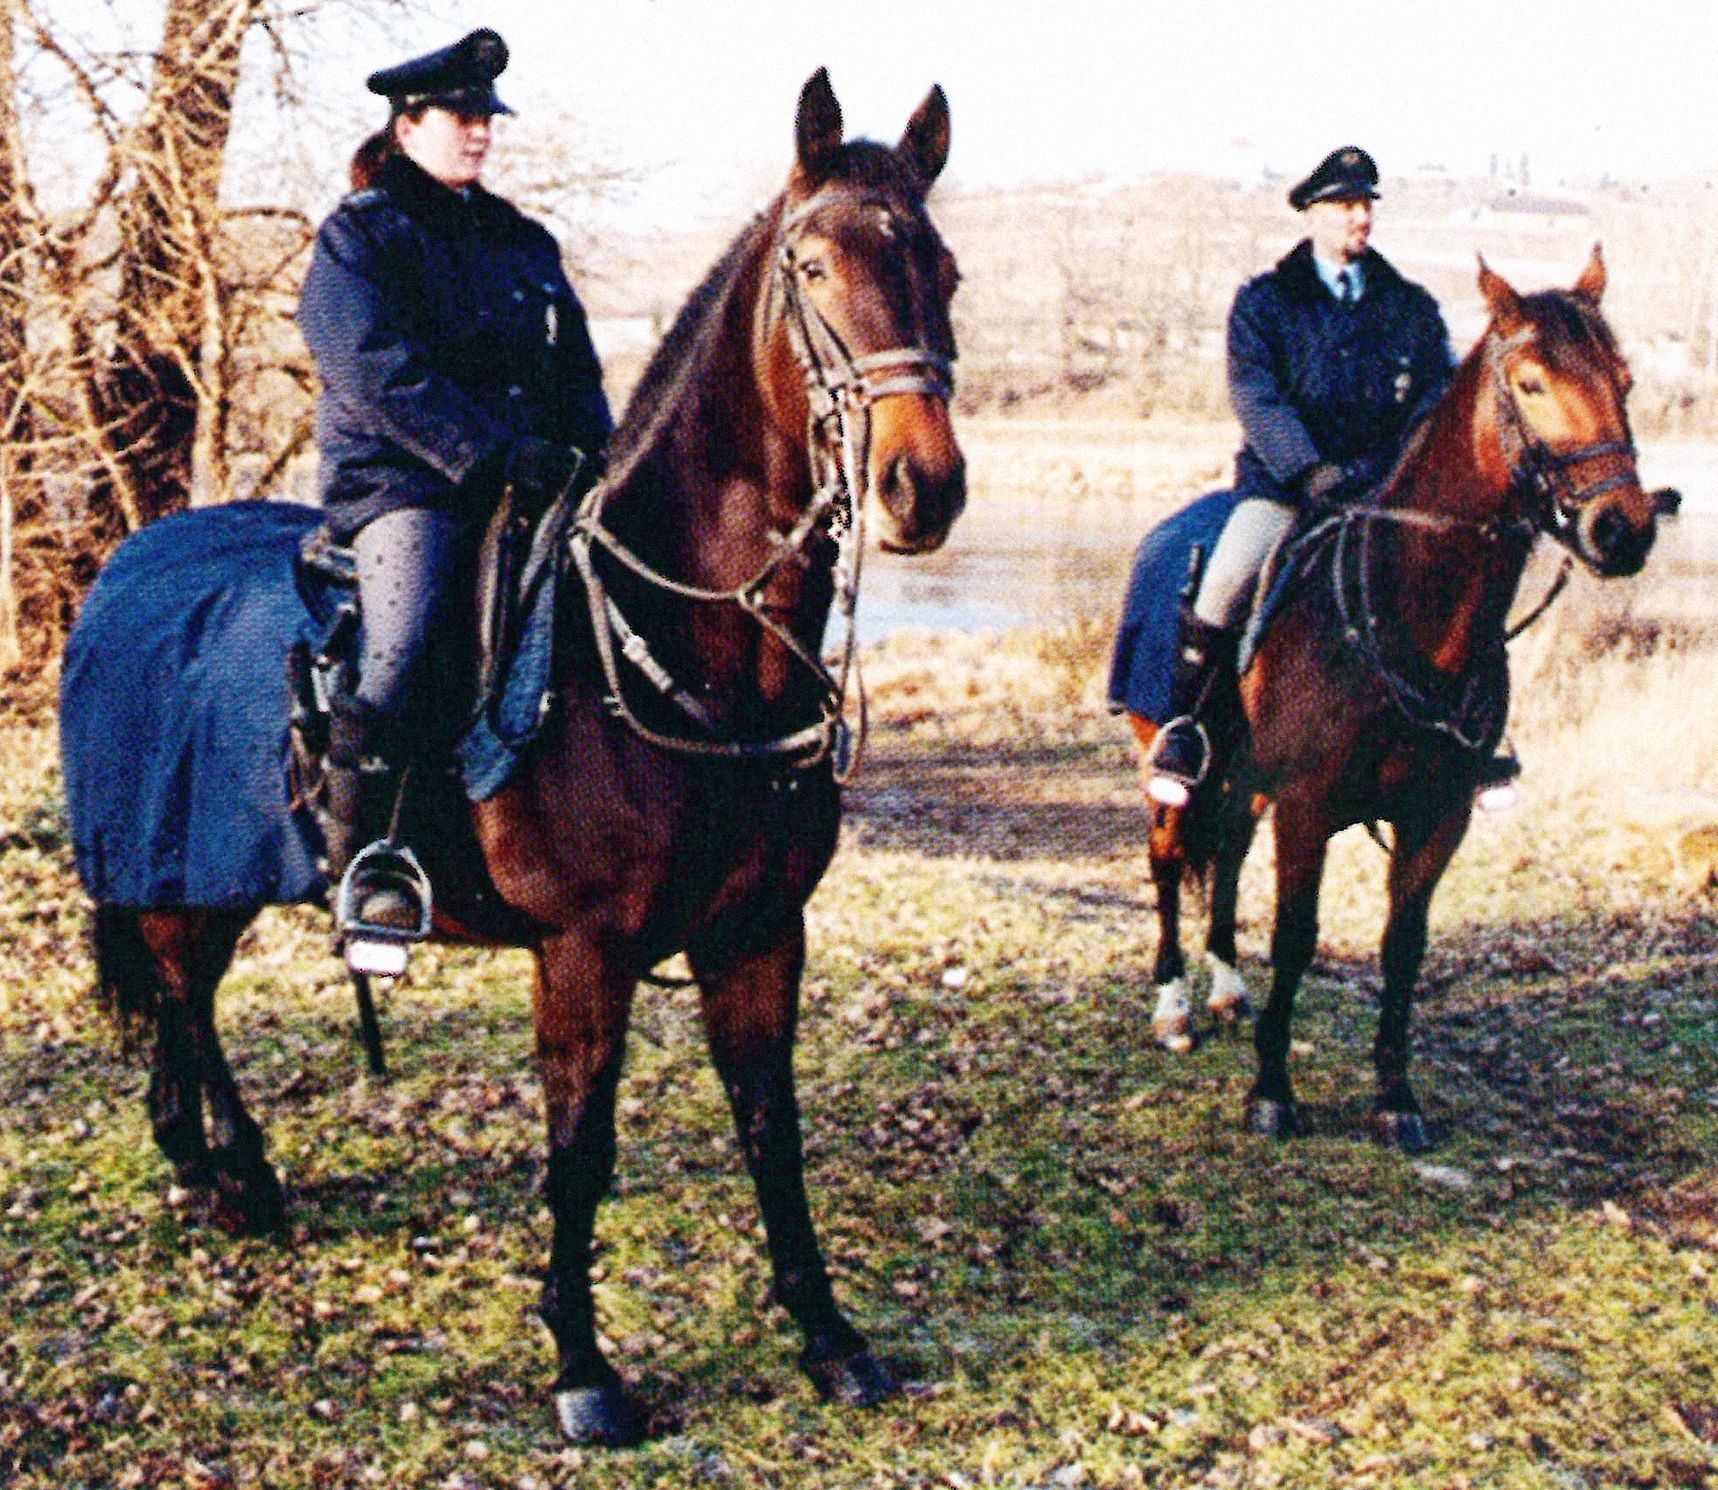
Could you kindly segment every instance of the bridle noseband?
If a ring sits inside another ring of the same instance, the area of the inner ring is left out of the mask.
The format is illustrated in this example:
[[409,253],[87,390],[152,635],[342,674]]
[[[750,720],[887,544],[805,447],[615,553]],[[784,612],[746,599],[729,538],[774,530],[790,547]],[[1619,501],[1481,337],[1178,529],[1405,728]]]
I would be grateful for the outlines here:
[[[742,761],[776,761],[798,772],[832,758],[838,783],[857,772],[868,724],[865,692],[856,659],[856,621],[873,405],[895,395],[926,395],[947,402],[953,394],[953,358],[923,346],[907,346],[856,355],[801,289],[793,255],[795,229],[838,194],[826,190],[783,217],[778,229],[769,296],[782,307],[789,343],[802,372],[807,400],[807,450],[814,495],[788,533],[771,534],[773,553],[751,578],[729,590],[690,585],[655,569],[618,538],[601,520],[615,485],[602,481],[583,498],[567,543],[584,585],[607,690],[605,702],[640,738],[679,754]],[[764,739],[735,739],[708,708],[659,662],[602,582],[591,554],[599,546],[652,587],[694,602],[737,605],[814,677],[820,689],[818,719],[807,726]],[[812,540],[825,525],[835,541],[835,600],[845,631],[835,672],[770,612],[765,592],[789,562],[809,567]],[[697,727],[697,734],[672,734],[644,725],[625,698],[616,649],[660,694]],[[857,724],[848,726],[846,701],[850,682],[857,682]],[[843,193],[858,205],[884,205]]]

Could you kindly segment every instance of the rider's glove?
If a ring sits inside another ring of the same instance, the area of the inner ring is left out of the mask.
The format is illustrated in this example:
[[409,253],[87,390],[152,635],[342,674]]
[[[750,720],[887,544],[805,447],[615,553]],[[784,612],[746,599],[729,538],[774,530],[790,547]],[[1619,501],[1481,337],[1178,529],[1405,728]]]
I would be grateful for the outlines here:
[[522,515],[534,519],[540,516],[558,499],[573,487],[588,460],[583,452],[574,446],[559,444],[533,436],[523,436],[507,448],[504,463],[504,481],[513,498],[515,507]]
[[1301,490],[1309,503],[1318,505],[1332,496],[1348,481],[1348,473],[1339,462],[1322,462],[1309,469],[1299,480]]

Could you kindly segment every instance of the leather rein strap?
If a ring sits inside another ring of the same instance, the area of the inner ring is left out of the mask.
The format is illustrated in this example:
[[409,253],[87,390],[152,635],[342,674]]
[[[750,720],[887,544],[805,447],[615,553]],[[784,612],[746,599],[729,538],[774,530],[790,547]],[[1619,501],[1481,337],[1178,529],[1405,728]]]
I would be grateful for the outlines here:
[[[812,499],[788,533],[772,535],[774,552],[751,578],[730,589],[712,589],[689,584],[657,570],[619,539],[601,520],[613,486],[600,481],[583,500],[567,542],[583,583],[607,688],[605,703],[642,738],[675,753],[732,760],[775,760],[801,771],[833,757],[837,781],[844,782],[857,772],[869,723],[865,694],[856,659],[856,619],[868,478],[871,406],[883,398],[904,394],[928,395],[946,401],[953,395],[952,361],[924,347],[901,347],[854,356],[825,317],[803,293],[794,270],[793,231],[814,211],[830,204],[824,193],[785,216],[779,230],[771,293],[781,299],[791,348],[804,376],[808,404],[807,453],[814,488]],[[658,590],[695,603],[738,605],[816,679],[821,691],[818,719],[802,727],[763,739],[734,739],[715,715],[659,661],[608,591],[592,559],[598,547]],[[835,596],[844,631],[835,672],[769,611],[765,591],[787,563],[809,564],[808,548],[825,525],[836,543]],[[697,728],[697,733],[669,733],[646,726],[627,701],[616,652]],[[847,725],[847,693],[857,683],[857,729]]]

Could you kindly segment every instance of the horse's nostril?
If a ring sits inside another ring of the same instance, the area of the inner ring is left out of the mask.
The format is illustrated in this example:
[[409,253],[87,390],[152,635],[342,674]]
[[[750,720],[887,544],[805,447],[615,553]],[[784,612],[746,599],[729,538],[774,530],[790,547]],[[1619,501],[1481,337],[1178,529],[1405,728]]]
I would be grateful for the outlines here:
[[1603,557],[1610,558],[1617,555],[1629,538],[1629,525],[1622,515],[1614,511],[1604,511],[1596,517],[1591,530],[1595,547]]
[[912,509],[916,493],[916,482],[912,464],[904,453],[887,465],[880,484],[880,495],[891,510],[902,516]]
[[1652,544],[1653,534],[1651,526],[1638,527],[1623,513],[1613,508],[1597,513],[1591,525],[1590,538],[1593,550],[1609,571],[1620,574],[1636,572],[1641,566]]

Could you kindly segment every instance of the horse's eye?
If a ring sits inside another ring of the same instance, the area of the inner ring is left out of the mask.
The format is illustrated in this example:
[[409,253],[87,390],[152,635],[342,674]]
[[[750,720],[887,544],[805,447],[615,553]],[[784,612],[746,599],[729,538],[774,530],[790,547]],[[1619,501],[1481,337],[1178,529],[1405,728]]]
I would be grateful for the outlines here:
[[824,260],[817,258],[812,258],[799,263],[797,267],[803,279],[809,283],[818,283],[828,278],[828,266]]
[[1526,396],[1536,396],[1543,395],[1547,390],[1547,386],[1543,380],[1537,377],[1529,375],[1521,378],[1518,383],[1518,390]]

